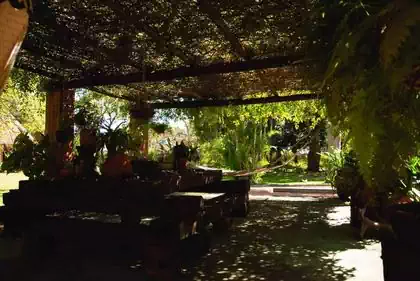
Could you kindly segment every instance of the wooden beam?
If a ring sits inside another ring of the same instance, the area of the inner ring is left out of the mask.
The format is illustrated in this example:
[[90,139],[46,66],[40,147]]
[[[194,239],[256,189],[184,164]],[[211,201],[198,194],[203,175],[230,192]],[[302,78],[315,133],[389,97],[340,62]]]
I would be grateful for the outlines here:
[[58,87],[71,88],[81,88],[104,85],[125,85],[131,83],[153,82],[170,80],[178,78],[195,77],[212,74],[229,73],[247,71],[260,69],[275,68],[300,63],[303,57],[297,55],[295,56],[280,56],[263,59],[257,59],[245,61],[222,63],[216,63],[205,66],[197,67],[199,66],[183,67],[170,70],[165,70],[152,72],[148,71],[144,74],[143,72],[139,72],[123,75],[101,75],[75,80],[73,80],[55,85]]
[[[61,80],[63,78],[56,73],[52,73],[41,69],[33,68],[29,66],[25,65],[21,65],[18,61],[15,65],[15,67],[21,69],[38,75],[43,76],[50,79]],[[54,87],[58,89],[60,88]]]
[[316,94],[295,94],[297,95],[283,96],[276,96],[260,98],[240,99],[214,100],[198,100],[194,101],[172,102],[156,103],[152,103],[153,108],[158,109],[181,108],[188,108],[211,107],[230,106],[241,105],[262,104],[284,102],[288,102],[305,100],[322,99],[323,96]]
[[124,100],[132,102],[135,102],[136,100],[137,99],[125,96],[119,96],[111,93],[105,90],[95,87],[89,87],[91,88],[86,88],[88,89],[103,95],[110,97]]

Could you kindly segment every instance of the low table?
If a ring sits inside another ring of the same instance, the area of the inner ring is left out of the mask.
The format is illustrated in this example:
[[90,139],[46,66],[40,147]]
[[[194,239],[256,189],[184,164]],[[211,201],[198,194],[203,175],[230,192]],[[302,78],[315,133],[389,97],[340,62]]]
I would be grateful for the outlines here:
[[215,227],[219,229],[225,229],[230,226],[231,222],[232,204],[232,197],[225,193],[218,193],[196,192],[175,192],[168,195],[167,194],[167,198],[198,197],[202,198],[204,206],[203,205],[204,210],[203,223],[204,225],[208,225],[210,223]]

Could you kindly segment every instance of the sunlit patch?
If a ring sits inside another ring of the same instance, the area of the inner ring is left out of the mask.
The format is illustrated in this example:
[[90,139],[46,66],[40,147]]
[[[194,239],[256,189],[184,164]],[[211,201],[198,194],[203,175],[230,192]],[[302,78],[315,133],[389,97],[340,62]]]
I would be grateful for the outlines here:
[[350,222],[350,207],[348,206],[336,206],[327,214],[326,219],[325,221],[331,226],[336,226],[344,224],[349,224]]
[[374,273],[383,271],[382,265],[381,254],[381,248],[380,243],[376,242],[367,241],[368,244],[361,249],[350,249],[336,253],[335,257],[337,260],[337,265],[344,269],[349,269],[353,270],[353,277],[347,280],[355,281],[358,280],[373,280],[377,281],[382,280],[380,275]]

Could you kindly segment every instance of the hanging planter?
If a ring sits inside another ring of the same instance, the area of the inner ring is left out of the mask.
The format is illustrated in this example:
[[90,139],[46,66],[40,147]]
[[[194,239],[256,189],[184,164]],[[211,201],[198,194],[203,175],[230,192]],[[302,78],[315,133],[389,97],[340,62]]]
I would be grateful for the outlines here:
[[151,105],[148,103],[140,101],[139,101],[135,103],[135,105],[131,108],[130,113],[131,117],[135,119],[137,119],[148,120],[152,118],[155,112]]
[[157,134],[161,134],[165,133],[165,131],[170,127],[166,124],[160,123],[154,123],[156,124],[152,124],[151,127]]

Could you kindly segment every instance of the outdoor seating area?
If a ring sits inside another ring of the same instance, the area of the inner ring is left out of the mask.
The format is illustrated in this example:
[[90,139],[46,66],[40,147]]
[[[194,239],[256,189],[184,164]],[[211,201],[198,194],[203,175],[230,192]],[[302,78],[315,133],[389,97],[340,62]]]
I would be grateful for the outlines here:
[[[420,35],[420,2],[415,0],[312,1],[134,0],[0,0],[0,137],[8,137],[0,143],[0,249],[6,249],[0,259],[0,280],[52,281],[57,280],[254,280],[353,280],[418,281],[416,266],[420,261],[420,246],[416,239],[420,233],[420,56],[417,39]],[[349,259],[364,268],[352,254],[362,251],[373,265],[380,250],[383,268],[374,266],[375,276],[357,273],[348,263]],[[5,182],[9,174],[18,179]]]
[[[207,176],[205,185],[197,185],[194,180],[189,179],[189,185],[183,184],[181,191],[176,181],[172,185],[162,177],[153,182],[135,178],[119,179],[92,179],[44,181],[38,180],[21,181],[19,188],[4,195],[5,207],[1,207],[1,219],[4,223],[4,234],[16,237],[26,237],[22,254],[36,259],[45,255],[52,255],[58,252],[61,256],[65,255],[74,256],[92,253],[96,255],[115,255],[133,259],[142,259],[153,268],[155,274],[173,274],[179,271],[174,261],[182,258],[183,249],[179,248],[185,239],[201,242],[210,239],[211,232],[229,228],[232,218],[237,215],[246,216],[248,203],[249,180],[243,180],[222,182],[219,171],[201,173],[197,171],[198,182]],[[202,236],[198,240],[193,236]],[[189,245],[194,248],[201,245]]]

